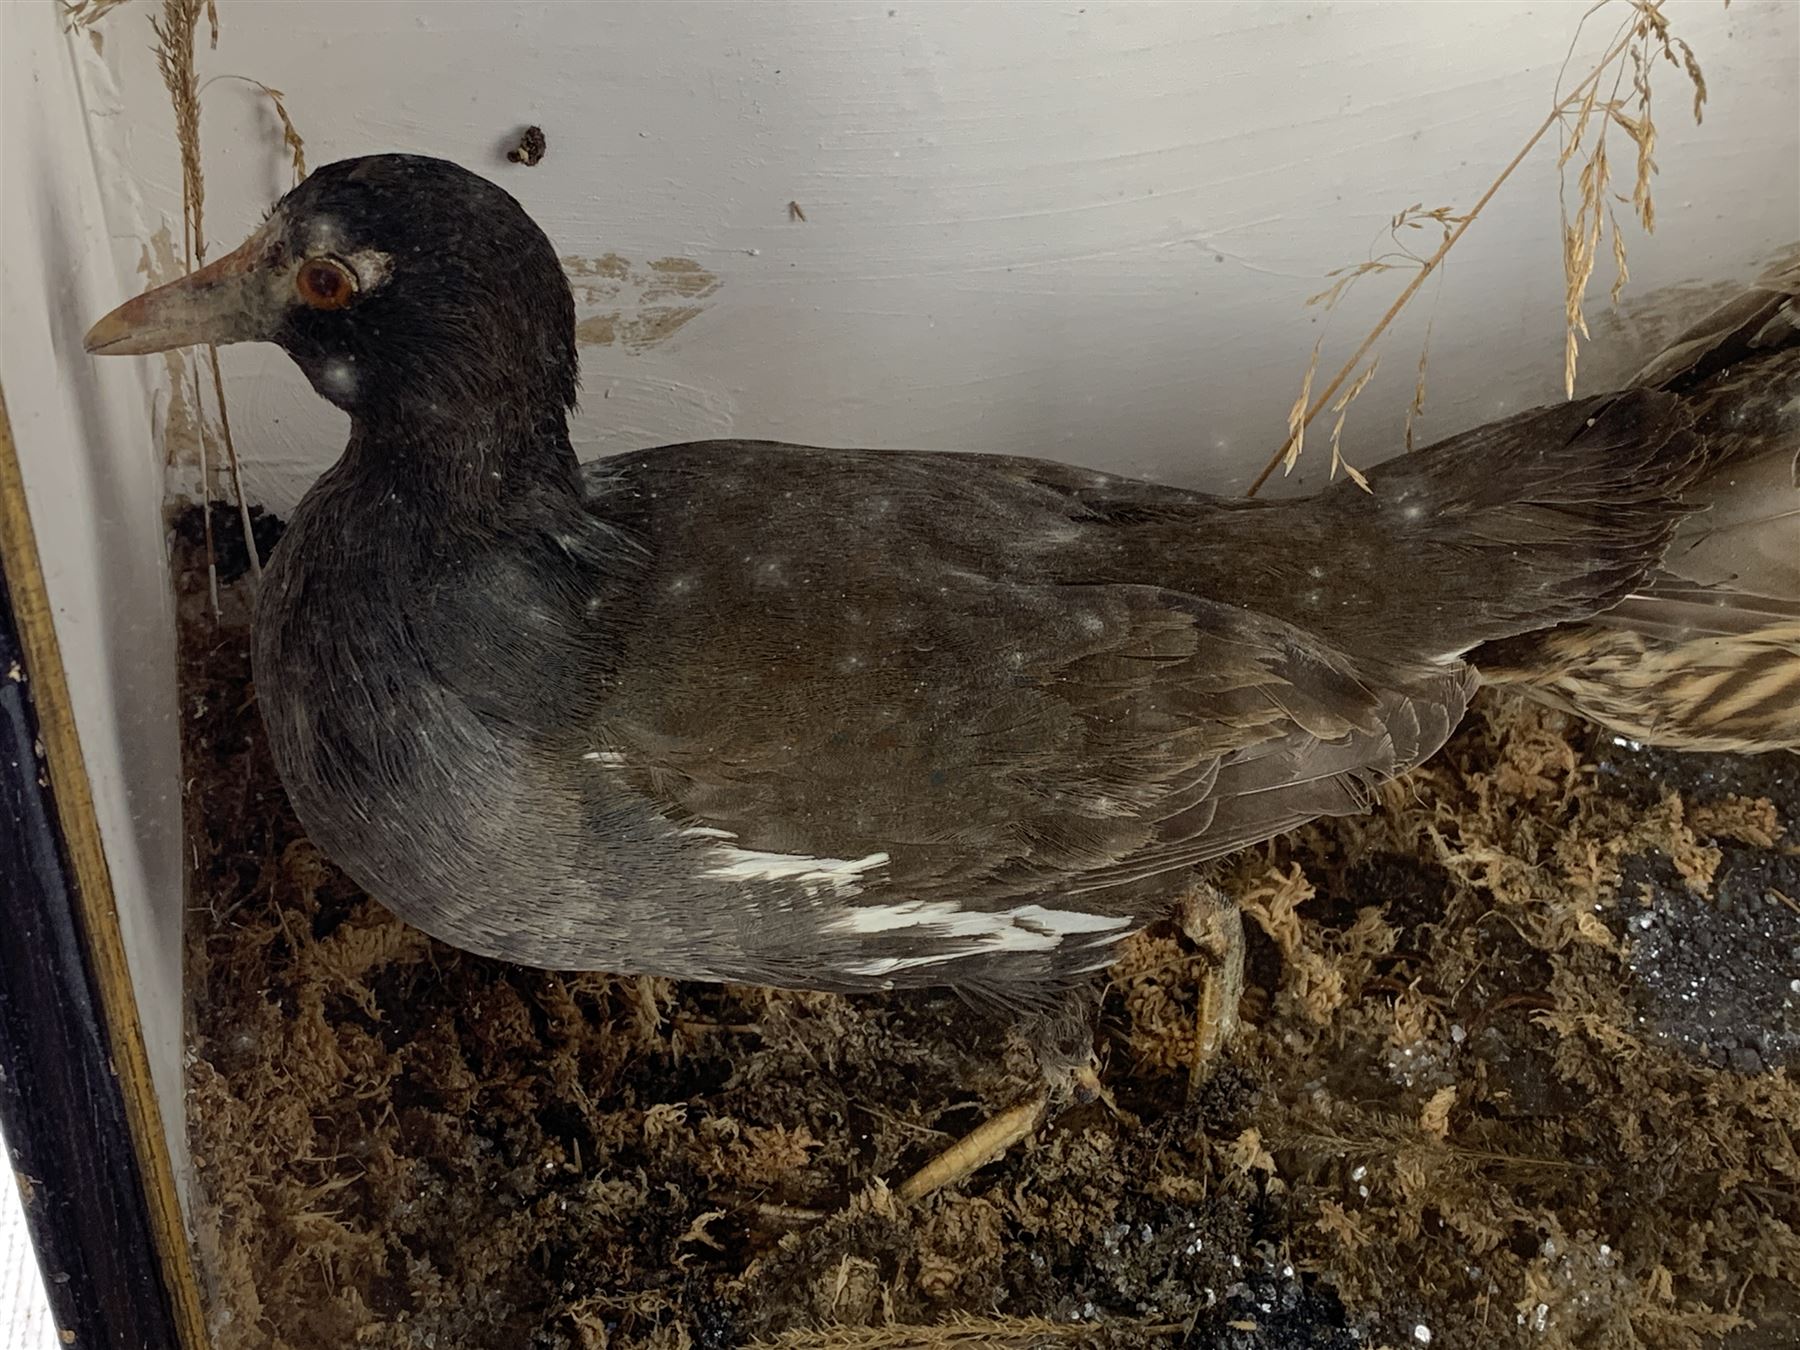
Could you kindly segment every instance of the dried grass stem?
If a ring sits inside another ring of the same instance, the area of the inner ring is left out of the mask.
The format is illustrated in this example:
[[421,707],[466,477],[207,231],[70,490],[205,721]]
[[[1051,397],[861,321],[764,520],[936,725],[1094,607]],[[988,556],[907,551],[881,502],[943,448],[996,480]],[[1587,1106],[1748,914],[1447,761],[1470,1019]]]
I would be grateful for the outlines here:
[[1304,430],[1329,404],[1377,342],[1509,178],[1551,129],[1599,83],[1607,69],[1626,52],[1631,39],[1629,35],[1616,42],[1586,79],[1554,107],[1478,199],[1473,208],[1452,227],[1439,246],[1426,260],[1324,389],[1311,403],[1299,425],[1272,455],[1247,490],[1246,496],[1255,496],[1298,441]]
[[[1580,202],[1572,218],[1565,200],[1561,214],[1565,296],[1564,378],[1566,394],[1573,396],[1580,340],[1588,334],[1582,305],[1608,229],[1617,277],[1611,291],[1615,304],[1628,278],[1625,247],[1609,189],[1612,176],[1605,135],[1613,127],[1630,137],[1636,147],[1635,182],[1628,204],[1647,233],[1655,228],[1651,183],[1656,171],[1650,69],[1658,55],[1685,73],[1692,86],[1696,122],[1708,93],[1693,49],[1672,31],[1661,0],[1628,0],[1629,15],[1590,72],[1565,95],[1559,88],[1551,110],[1465,215],[1411,207],[1394,218],[1390,232],[1419,227],[1434,219],[1445,231],[1437,250],[1423,259],[1400,243],[1404,263],[1387,254],[1335,272],[1333,285],[1307,301],[1332,310],[1354,283],[1366,274],[1412,265],[1415,273],[1316,399],[1311,394],[1319,354],[1316,343],[1297,402],[1288,417],[1288,434],[1246,491],[1253,497],[1279,466],[1296,462],[1309,424],[1328,407],[1338,414],[1332,437],[1332,475],[1344,463],[1338,446],[1346,408],[1369,379],[1374,364],[1364,365],[1373,348],[1520,165],[1554,126],[1565,130],[1557,165],[1566,195],[1568,166],[1579,150],[1586,150],[1578,176]],[[1423,406],[1429,327],[1405,434],[1410,449],[1413,425]],[[1583,13],[1580,28],[1610,1],[1600,0]],[[1360,368],[1347,394],[1338,393]],[[1602,90],[1610,71],[1612,91]],[[1629,73],[1630,94],[1621,97]]]

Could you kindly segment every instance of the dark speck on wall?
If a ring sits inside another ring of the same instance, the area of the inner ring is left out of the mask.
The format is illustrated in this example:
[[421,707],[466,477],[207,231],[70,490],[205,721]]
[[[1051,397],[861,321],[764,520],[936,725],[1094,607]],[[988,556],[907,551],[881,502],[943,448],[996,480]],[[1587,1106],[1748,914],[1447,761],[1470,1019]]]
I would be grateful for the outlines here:
[[531,167],[541,162],[547,150],[547,141],[542,128],[534,125],[525,128],[521,134],[517,144],[507,155],[509,161]]

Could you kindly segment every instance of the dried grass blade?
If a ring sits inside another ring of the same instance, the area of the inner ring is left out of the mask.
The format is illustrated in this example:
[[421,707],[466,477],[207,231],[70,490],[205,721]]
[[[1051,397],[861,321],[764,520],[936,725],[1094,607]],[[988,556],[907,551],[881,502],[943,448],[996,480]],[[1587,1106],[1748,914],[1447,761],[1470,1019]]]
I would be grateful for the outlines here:
[[305,178],[308,172],[305,156],[305,143],[285,103],[286,93],[251,77],[238,74],[225,74],[208,81],[208,86],[220,79],[242,82],[256,88],[268,99],[281,126],[283,146],[289,151],[294,170],[296,184]]
[[1291,471],[1299,456],[1303,445],[1311,387],[1316,374],[1323,338],[1322,334],[1312,350],[1299,393],[1288,414],[1289,437],[1285,463],[1285,471]]
[[1417,368],[1414,396],[1408,410],[1404,428],[1404,446],[1409,453],[1414,447],[1414,423],[1424,415],[1427,386],[1427,371],[1430,347],[1435,324],[1435,313],[1428,320],[1426,333],[1421,344]]
[[[208,19],[212,47],[218,46],[219,24],[215,0],[165,0],[161,16],[151,19],[158,65],[171,98],[182,165],[185,260],[190,271],[205,262],[204,185],[200,140],[200,88],[193,53],[201,15]],[[263,569],[244,489],[240,460],[231,428],[217,347],[208,347],[212,378],[227,466],[239,512],[252,577],[260,584]],[[195,372],[195,408],[200,442],[202,507],[206,527],[214,613],[220,612],[210,510],[211,481],[197,368]],[[303,165],[295,131],[278,95],[253,80],[271,95],[285,128],[291,133],[297,166]]]
[[1373,378],[1379,365],[1378,356],[1363,371],[1332,407],[1337,415],[1330,435],[1331,461],[1329,476],[1334,480],[1340,467],[1363,491],[1368,491],[1369,487],[1365,476],[1341,456],[1341,437],[1346,421],[1349,407]]
[[63,4],[64,14],[71,28],[77,31],[85,31],[94,27],[115,9],[122,7],[130,0],[73,0]]
[[[1419,262],[1418,271],[1297,422],[1290,413],[1288,435],[1253,480],[1245,495],[1254,497],[1279,466],[1293,467],[1306,426],[1326,408],[1433,271],[1552,127],[1561,127],[1564,135],[1557,162],[1563,170],[1584,147],[1593,147],[1579,174],[1583,203],[1574,220],[1563,217],[1563,260],[1566,285],[1565,388],[1573,396],[1581,338],[1588,334],[1582,305],[1607,225],[1613,224],[1613,260],[1624,273],[1624,246],[1604,197],[1611,175],[1604,144],[1606,127],[1616,124],[1633,138],[1639,155],[1632,204],[1647,232],[1655,227],[1650,183],[1655,171],[1655,127],[1649,113],[1648,57],[1654,42],[1668,60],[1684,70],[1694,86],[1697,121],[1707,92],[1698,62],[1686,42],[1672,36],[1659,0],[1628,0],[1630,17],[1616,30],[1596,64],[1564,95],[1559,74],[1557,100],[1544,119],[1468,211],[1458,216],[1445,207],[1426,214],[1416,204],[1393,217],[1392,228],[1416,227],[1423,216],[1440,220],[1447,231],[1437,251]],[[1338,279],[1306,302],[1332,306],[1365,268],[1328,274]],[[1632,88],[1639,94],[1637,115],[1624,113],[1616,95],[1625,73],[1623,62],[1629,62]],[[1585,12],[1570,46],[1571,54],[1588,19],[1611,0],[1600,0]],[[1610,71],[1615,76],[1610,97],[1600,93]],[[1310,366],[1305,394],[1311,396]]]

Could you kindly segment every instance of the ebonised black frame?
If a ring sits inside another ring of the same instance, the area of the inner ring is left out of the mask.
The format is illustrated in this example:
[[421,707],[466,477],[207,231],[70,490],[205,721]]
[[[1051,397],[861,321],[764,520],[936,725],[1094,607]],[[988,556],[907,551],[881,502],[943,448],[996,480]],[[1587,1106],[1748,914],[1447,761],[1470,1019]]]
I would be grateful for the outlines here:
[[0,1118],[55,1317],[65,1343],[114,1350],[161,1350],[179,1346],[145,1202],[145,1181],[137,1159],[77,916],[76,896],[44,763],[29,675],[4,577],[0,575],[0,933]]
[[0,1121],[61,1341],[80,1350],[202,1350],[207,1341],[197,1287],[154,1097],[110,886],[38,558],[4,396],[0,393]]

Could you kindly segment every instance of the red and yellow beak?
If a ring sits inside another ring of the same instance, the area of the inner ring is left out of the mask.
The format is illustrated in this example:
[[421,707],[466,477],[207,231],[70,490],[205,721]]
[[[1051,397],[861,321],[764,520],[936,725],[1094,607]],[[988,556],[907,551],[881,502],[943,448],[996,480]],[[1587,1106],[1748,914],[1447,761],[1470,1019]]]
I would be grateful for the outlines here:
[[278,327],[285,304],[282,271],[267,264],[271,232],[266,224],[235,250],[188,275],[129,300],[98,321],[86,334],[83,346],[91,354],[149,354],[189,345],[216,344],[270,339]]

